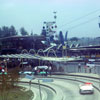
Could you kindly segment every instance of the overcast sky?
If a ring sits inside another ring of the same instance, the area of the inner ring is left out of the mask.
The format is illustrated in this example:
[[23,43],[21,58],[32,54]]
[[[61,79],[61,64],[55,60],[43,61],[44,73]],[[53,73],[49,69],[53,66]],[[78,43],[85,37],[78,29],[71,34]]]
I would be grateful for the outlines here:
[[0,0],[0,27],[4,26],[9,26],[14,25],[17,30],[18,30],[22,27],[24,27],[30,34],[32,30],[34,34],[40,34],[43,26],[43,22],[46,21],[50,21],[54,20],[53,17],[54,16],[53,12],[56,11],[57,11],[57,21],[58,31],[62,30],[64,34],[68,29],[68,37],[96,37],[100,36],[100,30],[98,25],[99,21],[100,9],[100,0]]

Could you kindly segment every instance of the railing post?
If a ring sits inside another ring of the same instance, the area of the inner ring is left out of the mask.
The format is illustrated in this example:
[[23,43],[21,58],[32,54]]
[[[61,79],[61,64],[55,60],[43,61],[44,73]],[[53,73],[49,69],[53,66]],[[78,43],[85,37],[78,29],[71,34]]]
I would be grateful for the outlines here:
[[41,88],[40,85],[40,80],[38,79],[39,88],[40,100],[42,100]]

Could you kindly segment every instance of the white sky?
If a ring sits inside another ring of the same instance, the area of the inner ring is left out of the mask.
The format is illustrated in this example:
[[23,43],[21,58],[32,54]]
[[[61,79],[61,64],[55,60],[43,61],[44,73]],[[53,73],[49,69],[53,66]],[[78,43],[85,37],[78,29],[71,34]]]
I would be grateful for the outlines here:
[[[33,33],[36,34],[40,34],[43,26],[43,22],[46,21],[52,21],[53,19],[53,12],[56,11],[57,11],[57,21],[58,31],[62,30],[64,34],[67,30],[69,31],[68,36],[69,37],[96,37],[100,36],[100,30],[98,24],[99,20],[98,16],[100,15],[100,0],[0,0],[0,27],[4,26],[9,26],[14,25],[17,30],[18,30],[22,27],[23,27],[30,33],[32,29],[33,31]],[[79,20],[76,21],[74,20],[88,14],[91,13],[90,15]],[[86,22],[88,23],[82,25],[81,23],[85,23]],[[76,27],[77,25],[78,25],[80,26]],[[67,23],[72,22],[69,24]],[[74,26],[75,26],[75,28],[73,28]],[[87,21],[91,20],[88,22]],[[97,9],[98,11],[96,11]],[[94,12],[95,10],[96,12]],[[92,20],[93,19],[95,20]]]

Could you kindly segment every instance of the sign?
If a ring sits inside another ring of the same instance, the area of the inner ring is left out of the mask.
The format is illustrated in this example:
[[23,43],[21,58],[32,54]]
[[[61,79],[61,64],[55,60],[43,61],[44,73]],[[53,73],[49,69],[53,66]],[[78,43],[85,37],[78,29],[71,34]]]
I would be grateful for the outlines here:
[[91,67],[89,68],[94,68],[95,66],[95,64],[90,64],[88,63],[85,65]]
[[35,77],[29,75],[27,75],[24,77],[31,80]]
[[94,62],[96,60],[94,59],[89,59],[89,61]]
[[47,80],[46,78],[41,80],[44,82],[53,82],[53,79],[48,78]]
[[66,46],[63,46],[63,49],[66,49]]

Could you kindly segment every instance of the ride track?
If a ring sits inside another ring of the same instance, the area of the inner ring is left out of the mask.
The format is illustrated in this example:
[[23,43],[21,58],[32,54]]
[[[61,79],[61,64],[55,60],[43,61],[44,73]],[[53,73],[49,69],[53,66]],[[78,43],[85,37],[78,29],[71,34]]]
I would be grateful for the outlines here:
[[[50,93],[52,94],[50,95],[51,94],[47,94],[47,98],[43,99],[32,99],[35,100],[66,100],[67,96],[66,98],[66,96],[61,96],[62,95],[64,94],[65,95],[65,93],[61,93],[60,90],[63,89],[64,89],[65,92],[68,93],[70,90],[67,91],[68,88],[65,89],[64,88],[63,85],[65,84],[62,84],[64,80],[65,81],[67,85],[69,81],[73,83],[70,84],[74,84],[78,83],[77,85],[80,83],[88,82],[92,82],[96,92],[95,94],[97,93],[99,96],[97,99],[96,98],[96,96],[93,96],[94,99],[90,99],[92,100],[100,100],[100,96],[99,82],[100,79],[96,77],[88,76],[79,75],[67,74],[56,73],[52,76],[48,77],[37,77],[35,78],[40,80],[47,79],[52,79],[57,81],[54,85],[53,82],[48,82],[42,83],[44,82],[38,83],[39,82],[33,82],[31,83],[34,88],[34,85],[36,85],[38,89],[39,83],[40,85],[42,89],[42,91],[45,90],[45,92]],[[22,83],[28,83],[29,85],[29,82],[21,81],[19,82]],[[72,100],[72,98],[68,98],[70,99],[67,99],[68,100]],[[86,100],[84,99],[76,99],[79,100]],[[55,97],[50,97],[51,95]],[[60,84],[61,82],[62,86]],[[49,91],[49,92],[46,91],[50,90]],[[60,96],[58,95],[60,94]],[[48,89],[45,89],[46,88]],[[54,93],[51,93],[52,92]]]

